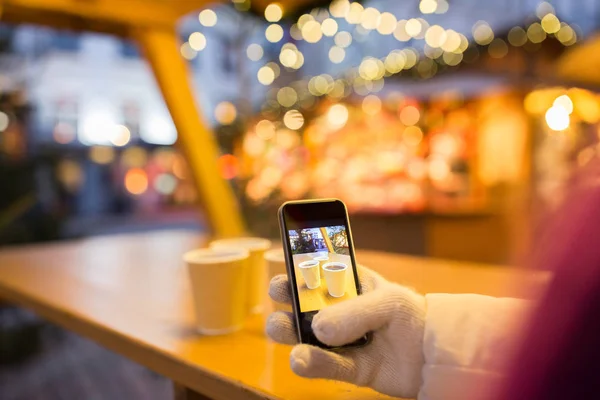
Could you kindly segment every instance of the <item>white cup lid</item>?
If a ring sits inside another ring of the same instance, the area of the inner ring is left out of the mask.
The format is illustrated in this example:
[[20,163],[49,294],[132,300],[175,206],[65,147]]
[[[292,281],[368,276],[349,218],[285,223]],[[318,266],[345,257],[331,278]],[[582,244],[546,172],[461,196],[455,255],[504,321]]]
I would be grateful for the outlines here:
[[237,238],[228,238],[215,240],[210,243],[210,247],[215,249],[234,248],[241,248],[246,249],[251,251],[256,250],[268,250],[271,246],[271,241],[267,239],[256,237],[241,237]]
[[[347,269],[348,267],[348,265],[344,263],[340,262],[330,262],[325,264],[324,264],[322,268],[325,270],[331,271],[334,272],[339,271],[343,271]],[[327,267],[335,267],[333,266],[342,267],[344,268],[342,269],[330,269]]]
[[306,260],[308,261],[301,262],[298,266],[301,268],[308,268],[316,266],[320,265],[319,264],[319,262],[315,260]]
[[223,263],[245,259],[249,257],[249,253],[248,250],[231,248],[227,249],[221,249],[206,248],[202,249],[198,249],[187,252],[183,256],[184,261],[188,263],[199,264],[206,264]]
[[270,250],[265,253],[264,258],[269,261],[278,262],[285,262],[285,254],[282,248],[278,248],[280,249],[274,249]]

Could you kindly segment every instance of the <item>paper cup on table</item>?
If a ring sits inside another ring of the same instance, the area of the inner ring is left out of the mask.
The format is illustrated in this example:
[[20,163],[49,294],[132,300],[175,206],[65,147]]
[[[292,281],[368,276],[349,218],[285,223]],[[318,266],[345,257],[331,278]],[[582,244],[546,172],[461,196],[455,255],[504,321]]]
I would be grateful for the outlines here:
[[319,269],[321,278],[325,277],[324,276],[323,271],[323,265],[329,261],[329,259],[328,255],[320,255],[312,259],[319,261],[320,267]]
[[315,289],[320,287],[321,282],[319,269],[320,269],[319,261],[313,260],[309,260],[300,263],[298,265],[307,287],[310,289]]
[[266,287],[265,283],[266,277],[266,262],[264,258],[264,254],[271,246],[271,242],[267,239],[251,237],[236,238],[222,239],[214,241],[210,244],[211,248],[220,250],[233,249],[242,249],[246,250],[250,253],[249,260],[249,267],[247,279],[247,285],[248,289],[247,296],[247,306],[250,313],[259,313],[262,309],[266,293]]
[[323,271],[329,294],[333,297],[340,297],[344,296],[345,292],[346,278],[346,274],[348,267],[345,263],[337,262],[331,262],[323,264]]
[[[267,251],[264,256],[267,263],[267,286],[272,278],[281,274],[287,274],[285,259],[285,255],[283,249],[280,248]],[[268,312],[279,311],[286,311],[291,312],[292,310],[290,305],[275,302],[269,298],[266,300],[266,309]]]
[[186,263],[190,280],[196,318],[197,329],[200,333],[208,335],[217,335],[229,333],[240,329],[243,325],[247,312],[246,302],[247,298],[247,278],[249,255],[248,250],[238,249],[219,250],[215,249],[198,249],[184,254],[184,259]]

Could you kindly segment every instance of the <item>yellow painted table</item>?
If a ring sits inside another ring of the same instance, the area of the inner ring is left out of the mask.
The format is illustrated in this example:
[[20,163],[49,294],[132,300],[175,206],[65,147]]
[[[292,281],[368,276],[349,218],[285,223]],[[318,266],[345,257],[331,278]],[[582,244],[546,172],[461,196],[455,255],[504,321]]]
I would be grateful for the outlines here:
[[[201,337],[194,330],[191,302],[186,272],[180,256],[186,251],[204,245],[206,238],[188,232],[172,231],[95,238],[56,244],[8,248],[0,251],[0,298],[28,307],[51,321],[96,341],[102,345],[151,369],[196,392],[214,399],[260,399],[264,398],[301,399],[340,399],[349,400],[385,398],[368,389],[362,389],[343,383],[301,379],[291,372],[288,361],[289,347],[272,343],[264,336],[264,316],[256,316],[249,320],[245,329],[235,334],[218,337]],[[496,295],[519,296],[524,288],[540,287],[546,276],[496,267],[424,259],[381,253],[358,251],[358,262],[371,267],[389,279],[409,285],[423,292],[472,292]]]

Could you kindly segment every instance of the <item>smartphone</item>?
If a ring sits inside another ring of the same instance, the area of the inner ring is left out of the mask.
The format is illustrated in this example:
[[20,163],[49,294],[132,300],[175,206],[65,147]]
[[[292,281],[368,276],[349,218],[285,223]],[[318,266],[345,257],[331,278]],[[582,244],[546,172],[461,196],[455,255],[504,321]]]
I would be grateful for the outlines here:
[[[293,298],[293,307],[298,337],[300,342],[328,349],[337,349],[320,342],[313,333],[311,325],[313,317],[324,307],[353,298],[361,294],[347,209],[343,202],[337,199],[321,199],[285,202],[278,211],[281,236],[286,260],[286,265]],[[343,348],[361,346],[369,343],[371,334],[368,334],[356,341],[343,346]]]

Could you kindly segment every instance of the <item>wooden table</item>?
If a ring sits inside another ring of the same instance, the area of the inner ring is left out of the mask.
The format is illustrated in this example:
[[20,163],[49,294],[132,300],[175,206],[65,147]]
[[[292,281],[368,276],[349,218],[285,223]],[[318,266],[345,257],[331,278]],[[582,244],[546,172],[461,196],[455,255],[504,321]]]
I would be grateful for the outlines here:
[[[232,335],[217,337],[201,337],[195,332],[186,272],[180,256],[186,251],[201,246],[207,239],[188,232],[160,232],[95,238],[58,244],[17,247],[0,251],[0,298],[28,307],[51,321],[96,341],[102,345],[151,369],[200,394],[216,399],[261,399],[265,398],[304,399],[340,399],[349,400],[387,398],[372,391],[343,383],[302,379],[294,375],[289,368],[289,347],[272,343],[264,335],[264,316],[253,316],[242,331]],[[474,292],[494,295],[519,296],[526,289],[542,287],[546,276],[498,267],[416,258],[375,252],[357,252],[358,262],[371,267],[389,279],[409,285],[423,292]]]

